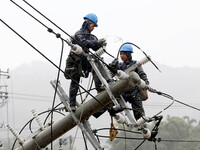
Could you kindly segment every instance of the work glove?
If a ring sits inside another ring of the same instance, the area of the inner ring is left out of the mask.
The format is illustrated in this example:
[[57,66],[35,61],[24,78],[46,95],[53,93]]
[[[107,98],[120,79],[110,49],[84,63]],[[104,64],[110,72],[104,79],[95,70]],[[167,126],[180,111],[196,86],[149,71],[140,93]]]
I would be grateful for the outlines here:
[[108,66],[108,68],[114,75],[118,72],[116,71],[120,69],[119,64],[119,63],[118,59],[114,59]]
[[107,44],[106,39],[104,38],[100,38],[97,42],[98,44],[102,46],[106,46]]
[[119,62],[117,58],[116,58],[108,65],[115,67],[117,69],[119,69]]

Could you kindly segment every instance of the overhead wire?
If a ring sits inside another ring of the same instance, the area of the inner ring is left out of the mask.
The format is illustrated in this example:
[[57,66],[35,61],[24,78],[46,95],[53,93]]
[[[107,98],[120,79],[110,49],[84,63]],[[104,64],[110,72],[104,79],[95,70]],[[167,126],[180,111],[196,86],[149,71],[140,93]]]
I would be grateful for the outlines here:
[[[89,79],[87,90],[87,91],[91,91],[91,89],[93,84],[94,78],[93,80],[91,73]],[[86,100],[89,94],[87,92],[85,96],[85,97],[82,101],[82,103]],[[81,91],[79,92],[81,93]],[[80,95],[81,95],[82,94],[80,94]]]
[[155,93],[159,95],[161,95],[167,98],[172,100],[173,101],[170,105],[163,110],[169,109],[167,108],[169,107],[175,102],[177,102],[181,104],[196,110],[200,111],[200,109],[191,105],[187,104],[175,99],[170,95],[156,90],[152,88],[149,88],[148,90],[153,93]]
[[[34,118],[30,119],[22,128],[19,132],[20,135],[22,132],[29,123],[32,122]],[[45,113],[46,113],[52,110],[51,110],[44,111],[38,114],[39,117],[41,115]],[[12,150],[14,150],[14,146],[15,146],[17,139],[15,139],[14,143],[13,143]],[[58,111],[56,111],[57,113],[62,114],[63,116],[66,116],[62,113]],[[30,130],[32,134],[33,133],[32,130]],[[55,111],[55,110],[54,110]],[[30,129],[30,128],[29,128]]]
[[[60,34],[56,34],[53,30],[49,28],[36,18],[20,6],[16,3],[14,1],[10,0],[10,1],[22,10],[32,17],[37,21],[43,25],[44,27],[48,29],[48,31],[55,34],[57,38],[60,38],[67,43],[67,41],[66,40],[62,38]],[[43,54],[38,50],[30,43],[24,38],[9,26],[2,20],[0,20],[1,21],[9,28],[14,32],[28,44],[34,49],[38,52],[46,59],[58,69],[60,68],[56,65],[49,59]],[[85,91],[93,98],[97,101],[103,106],[107,109],[109,109],[109,107],[108,107],[102,103],[91,94],[83,87],[78,83],[76,82],[78,81],[73,80],[73,78],[60,69],[60,71],[62,71],[64,73],[72,80],[80,87]],[[46,17],[40,12],[41,15],[43,16],[53,24],[60,29],[62,28],[59,27],[49,19]],[[108,66],[107,64],[97,57],[97,56],[90,52],[90,53],[98,59],[103,63]],[[32,6],[28,3],[28,2],[24,1],[25,2],[35,10],[37,10]],[[70,35],[65,32],[63,33],[65,33],[73,39],[74,38],[70,36]],[[73,40],[77,41],[81,46],[82,44],[75,39]],[[38,9],[37,12],[39,13]],[[64,31],[63,29],[62,31]]]
[[[66,32],[56,24],[48,18],[33,6],[29,3],[27,1],[23,0],[25,3],[38,13],[46,19],[55,26],[63,32],[68,36],[75,41],[82,47],[88,50],[89,53],[100,61],[105,65],[108,67],[110,66],[103,61],[104,60],[99,59],[99,57],[95,55],[85,46],[80,42]],[[11,0],[10,1],[12,2],[21,9],[29,15],[34,19],[40,23],[42,21],[38,21],[38,19],[37,19],[32,15],[24,9],[17,4]],[[54,33],[52,29],[47,27],[46,25],[44,26],[42,22],[41,26],[42,25],[46,28],[47,28],[50,33],[53,32],[51,33],[57,34],[55,33]],[[68,42],[68,41],[64,39],[63,39],[67,44]],[[61,35],[59,33],[59,35],[61,39]]]
[[[57,77],[55,90],[54,95],[52,106],[52,110],[54,109],[54,107],[56,96],[58,85],[60,76],[60,72],[62,61],[64,46],[64,42],[61,38],[62,45],[60,59],[59,63],[59,67]],[[51,123],[51,149],[53,150],[53,146],[52,142],[53,140],[52,141],[53,137],[53,132],[52,128],[53,128]],[[51,120],[53,123],[53,112],[54,112],[53,110],[51,114]]]
[[[55,67],[58,69],[60,68],[48,58],[36,48],[29,42],[23,37],[12,28],[2,20],[0,19],[1,22],[5,25],[16,34],[22,39],[35,50],[47,60]],[[96,98],[82,86],[70,76],[71,75],[66,74],[70,79],[71,77],[71,81],[72,80],[80,87],[86,92],[99,103],[104,107],[107,109],[109,109],[108,107],[101,102]],[[59,70],[63,73],[66,73],[61,69]]]
[[141,51],[142,51],[142,52],[146,57],[154,66],[159,72],[161,72],[157,65],[153,62],[149,56],[141,49],[140,48],[140,47],[135,44],[131,42],[126,42],[124,43],[120,46],[120,47],[118,51],[116,59],[117,58],[118,59],[120,52],[121,47],[125,44],[130,44],[136,47]]

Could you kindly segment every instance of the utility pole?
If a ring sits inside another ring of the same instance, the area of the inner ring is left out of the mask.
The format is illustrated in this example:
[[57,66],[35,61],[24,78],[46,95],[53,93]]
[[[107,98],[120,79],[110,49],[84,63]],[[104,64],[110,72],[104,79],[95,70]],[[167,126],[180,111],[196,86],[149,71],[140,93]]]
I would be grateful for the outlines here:
[[0,108],[4,106],[6,103],[7,98],[8,100],[8,96],[7,87],[8,87],[6,83],[7,82],[3,83],[3,81],[2,83],[3,79],[9,79],[10,78],[9,74],[9,70],[7,68],[7,71],[2,71],[0,68],[0,101],[1,99],[0,104]]
[[[17,150],[40,150],[40,148],[44,148],[45,147],[52,142],[50,140],[54,140],[61,136],[65,133],[67,132],[77,125],[76,123],[70,114],[69,114],[53,124],[52,125],[52,129],[53,135],[51,139],[51,127],[48,127],[44,129],[44,130],[40,132],[31,139],[29,141],[25,141],[23,145],[16,149]],[[80,118],[80,121],[87,119],[96,112],[111,102],[111,100],[107,92],[106,91],[102,91],[102,92],[95,96],[95,98],[99,101],[97,101],[93,98],[92,98],[88,101],[76,109],[75,114],[77,118]],[[129,90],[133,87],[137,85],[141,84],[140,78],[133,70],[132,72],[128,72],[128,77],[124,79],[118,81],[110,85],[110,89],[113,94],[117,97],[121,95],[123,93]],[[81,118],[79,117],[82,116]]]
[[[10,78],[9,73],[9,69],[6,70],[8,71],[2,71],[0,68],[0,108],[4,106],[6,103],[6,109],[7,115],[6,119],[7,117],[7,125],[9,121],[8,108],[8,99],[7,101],[8,97],[7,87],[6,80]],[[9,131],[7,128],[7,139],[8,143],[7,144],[7,148],[10,149],[10,142],[9,135]],[[0,149],[2,147],[3,143],[0,145]],[[4,81],[5,81],[5,82],[1,82]]]

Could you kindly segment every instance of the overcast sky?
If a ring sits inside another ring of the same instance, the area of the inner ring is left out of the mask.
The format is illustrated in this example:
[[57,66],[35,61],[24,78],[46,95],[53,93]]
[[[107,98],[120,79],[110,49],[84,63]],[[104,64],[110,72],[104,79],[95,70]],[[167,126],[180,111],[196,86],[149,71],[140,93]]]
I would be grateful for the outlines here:
[[[140,1],[132,0],[125,0],[121,1],[117,0],[103,0],[99,1],[87,0],[82,1],[72,0],[26,0],[44,14],[69,34],[72,35],[82,26],[83,18],[89,12],[95,13],[98,17],[98,27],[91,33],[95,34],[98,38],[107,38],[108,42],[108,46],[107,51],[116,56],[118,48],[122,42],[122,41],[115,42],[117,38],[121,38],[125,42],[129,41],[134,43],[151,56],[154,61],[174,67],[188,66],[193,67],[200,67],[199,55],[200,45],[199,43],[200,39],[200,0],[169,0],[165,1],[157,0],[144,0]],[[47,29],[22,11],[9,0],[1,0],[0,5],[0,18],[14,29],[44,54],[54,62],[58,64],[61,50],[61,41],[52,34],[47,32]],[[1,22],[0,23],[0,68],[6,69],[9,68],[13,69],[22,64],[23,63],[29,63],[34,60],[47,61],[42,57]],[[63,38],[67,39],[69,37],[66,35],[35,12],[26,4],[21,0],[16,0],[14,1],[32,14],[47,26],[53,29],[56,33],[60,33]],[[63,58],[66,59],[69,49],[69,48],[66,44]],[[63,66],[66,63],[63,59]]]

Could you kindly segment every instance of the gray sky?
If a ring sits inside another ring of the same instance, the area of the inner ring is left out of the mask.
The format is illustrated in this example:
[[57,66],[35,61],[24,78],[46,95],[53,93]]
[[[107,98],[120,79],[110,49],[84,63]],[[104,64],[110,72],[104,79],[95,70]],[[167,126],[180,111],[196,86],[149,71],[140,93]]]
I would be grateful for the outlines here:
[[[120,37],[125,42],[129,41],[134,43],[151,56],[154,61],[174,67],[188,66],[193,67],[200,67],[200,62],[198,57],[200,54],[198,51],[200,48],[199,42],[200,38],[200,1],[196,0],[170,0],[166,1],[156,0],[141,0],[143,1],[129,0],[118,1],[110,0],[111,1],[103,0],[95,2],[91,0],[78,1],[76,0],[27,0],[31,4],[71,35],[75,33],[80,28],[83,21],[83,16],[90,12],[95,13],[98,17],[98,23],[99,27],[92,32],[94,34],[99,38],[107,37],[108,42],[107,51],[116,56],[118,48],[123,41],[115,42],[115,37]],[[48,33],[45,28],[17,7],[11,2],[7,0],[1,0],[0,5],[0,18],[8,24],[54,62],[58,64],[60,56],[61,46],[61,41],[56,38],[55,35]],[[0,21],[0,53],[0,68],[4,69],[11,68],[11,69],[15,68],[23,63],[29,63],[34,60],[46,61],[41,56],[4,25]],[[67,36],[35,12],[26,4],[21,0],[16,0],[14,1],[31,13],[46,25],[51,28],[57,33],[61,33],[62,37],[66,39],[69,38]],[[69,50],[69,48],[66,44],[63,58],[66,58]],[[63,60],[63,65],[66,63]]]

